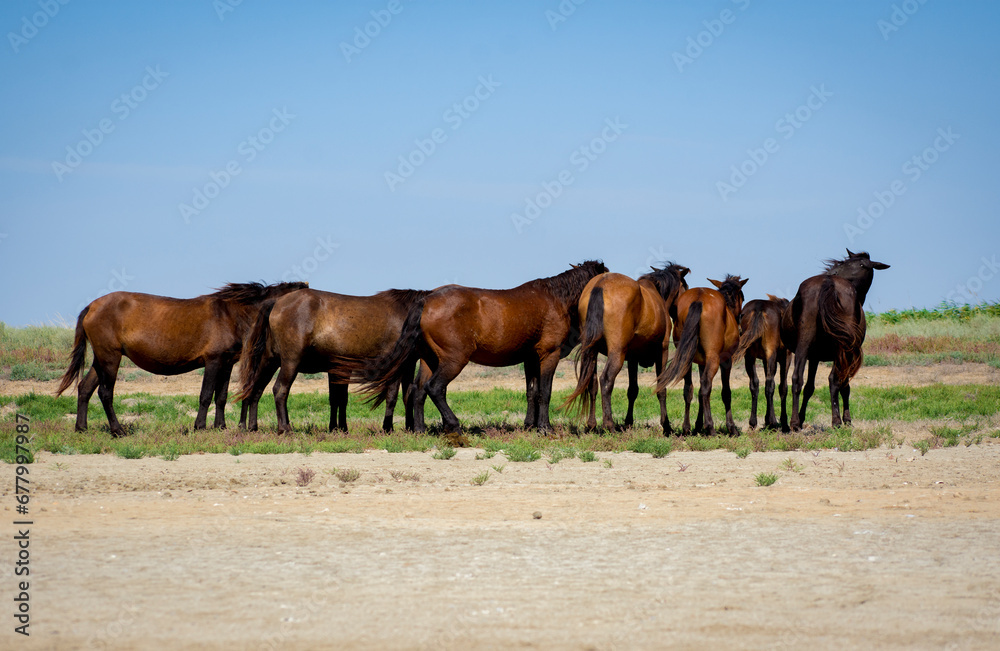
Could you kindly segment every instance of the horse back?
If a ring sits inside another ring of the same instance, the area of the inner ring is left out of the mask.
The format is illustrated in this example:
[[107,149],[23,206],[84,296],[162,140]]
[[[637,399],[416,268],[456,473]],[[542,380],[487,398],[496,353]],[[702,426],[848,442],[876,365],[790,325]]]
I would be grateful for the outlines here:
[[860,329],[862,341],[865,328],[865,317],[853,285],[843,277],[821,274],[807,279],[801,283],[797,293],[782,315],[781,332],[783,343],[792,352],[804,348],[810,359],[832,362],[838,350],[836,341],[827,334],[821,323],[821,306],[827,313],[837,319],[845,320]]

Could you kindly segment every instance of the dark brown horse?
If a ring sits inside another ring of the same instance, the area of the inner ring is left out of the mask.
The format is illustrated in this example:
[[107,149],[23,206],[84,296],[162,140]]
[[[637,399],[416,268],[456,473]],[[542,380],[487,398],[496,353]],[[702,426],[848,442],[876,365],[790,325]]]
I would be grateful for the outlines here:
[[[742,333],[739,345],[734,355],[735,360],[745,354],[745,366],[749,381],[752,402],[749,425],[752,429],[757,427],[757,410],[759,390],[759,380],[756,373],[756,360],[760,359],[764,368],[766,409],[764,428],[773,429],[779,428],[784,432],[789,431],[786,409],[787,383],[787,373],[790,353],[781,340],[781,320],[784,309],[789,305],[789,300],[768,294],[768,300],[758,299],[747,302],[743,307],[740,319]],[[775,373],[780,368],[780,403],[781,412],[780,425],[775,414],[774,405]]]
[[[888,269],[889,265],[871,260],[867,252],[853,253],[848,250],[848,257],[842,260],[827,260],[826,272],[803,281],[790,305],[783,312],[781,333],[785,346],[796,355],[792,383],[793,406],[790,426],[792,430],[799,430],[805,421],[806,405],[814,390],[815,374],[819,361],[833,361],[833,368],[829,377],[833,426],[851,423],[849,404],[850,380],[860,367],[863,359],[862,346],[866,333],[866,320],[862,306],[872,283],[875,270]],[[808,377],[803,388],[803,376],[807,360],[809,365]],[[840,412],[838,397],[843,399],[843,419]],[[799,405],[800,390],[802,397],[801,409]]]
[[[328,372],[335,368],[338,360],[344,358],[360,360],[377,357],[392,349],[401,332],[405,320],[412,307],[431,292],[414,290],[389,290],[367,297],[351,296],[310,289],[283,297],[261,311],[247,342],[248,351],[241,368],[239,397],[253,405],[250,417],[250,429],[257,429],[256,404],[276,370],[280,369],[273,389],[279,432],[291,431],[287,407],[288,393],[298,373]],[[331,411],[330,430],[346,429],[347,384],[339,373],[329,373]],[[388,391],[383,426],[386,432],[391,430],[399,382]],[[412,366],[402,377],[405,392],[414,373]],[[412,428],[412,411],[407,404],[405,425]]]
[[[688,289],[684,276],[690,272],[688,268],[671,263],[660,269],[655,268],[636,281],[622,274],[608,273],[592,278],[583,291],[578,307],[581,330],[577,388],[564,403],[564,408],[585,400],[589,409],[587,427],[593,430],[596,426],[597,361],[599,352],[607,355],[607,361],[600,377],[604,429],[614,429],[611,400],[615,381],[624,364],[628,362],[628,408],[623,427],[630,428],[634,423],[633,408],[639,391],[637,378],[639,366],[655,366],[657,376],[667,364],[672,328],[670,310],[679,295]],[[660,408],[660,422],[665,435],[671,432],[666,410],[665,389],[657,392]]]
[[724,282],[708,279],[719,289],[701,288],[688,289],[676,302],[676,326],[674,332],[676,352],[669,364],[657,378],[657,392],[684,377],[685,414],[683,428],[684,435],[689,435],[691,431],[689,416],[693,392],[691,369],[693,363],[698,363],[700,379],[699,408],[695,426],[695,431],[701,431],[703,422],[708,435],[715,435],[710,400],[713,378],[720,367],[722,372],[722,398],[726,412],[727,428],[730,434],[738,435],[739,431],[733,419],[731,408],[730,374],[735,352],[739,343],[739,317],[744,299],[742,289],[748,280],[728,274]]
[[509,290],[488,290],[449,285],[436,290],[415,306],[408,315],[400,337],[391,353],[376,360],[364,370],[365,390],[374,396],[376,404],[384,400],[393,384],[409,376],[417,359],[422,360],[429,375],[416,385],[413,398],[415,430],[424,432],[423,403],[428,395],[442,414],[443,428],[446,432],[460,432],[460,423],[446,401],[447,386],[470,361],[489,366],[508,366],[524,362],[527,405],[525,427],[550,430],[549,405],[556,366],[572,332],[581,293],[590,278],[608,271],[602,262],[588,261],[554,277],[534,280]]
[[[297,282],[266,286],[259,283],[229,284],[217,292],[190,299],[180,299],[130,292],[113,292],[95,300],[82,310],[78,318],[70,364],[55,394],[60,395],[79,379],[76,431],[87,430],[87,405],[96,388],[108,418],[111,434],[117,437],[126,434],[113,409],[113,392],[122,356],[126,356],[140,368],[155,374],[176,375],[204,367],[205,371],[199,399],[199,408],[194,427],[200,429],[206,426],[207,412],[214,396],[216,408],[214,428],[225,427],[225,406],[230,378],[234,364],[240,357],[244,340],[262,307],[271,303],[279,296],[305,288],[309,284]],[[90,370],[81,381],[88,339],[93,349],[94,359]],[[246,409],[245,405],[241,415],[241,426],[245,421]]]

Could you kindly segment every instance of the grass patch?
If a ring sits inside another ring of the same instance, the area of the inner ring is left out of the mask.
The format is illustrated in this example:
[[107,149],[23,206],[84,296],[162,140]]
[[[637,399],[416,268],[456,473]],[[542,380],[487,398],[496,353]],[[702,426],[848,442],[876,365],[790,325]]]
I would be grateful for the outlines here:
[[119,457],[125,459],[140,459],[148,455],[147,447],[141,443],[127,440],[123,440],[116,443],[113,447],[114,453]]
[[597,461],[598,459],[595,452],[591,450],[584,450],[577,455],[581,462],[588,463]]
[[764,487],[773,485],[778,479],[778,474],[766,473],[762,472],[755,475],[755,480],[758,486]]
[[449,460],[456,456],[457,452],[453,447],[449,446],[445,446],[438,449],[433,455],[433,459],[444,460]]
[[514,441],[503,447],[503,453],[509,462],[533,462],[541,459],[541,452],[533,446],[530,442],[524,441]]
[[490,478],[490,474],[488,470],[481,473],[470,480],[470,483],[477,486],[481,486],[487,482]]
[[661,458],[667,456],[672,450],[672,443],[669,439],[661,437],[650,437],[648,438],[642,438],[633,440],[629,445],[628,450],[633,452],[645,454],[650,454],[655,458]]
[[344,483],[351,483],[357,480],[361,475],[361,471],[357,469],[352,468],[350,469],[334,469],[333,473],[338,479],[340,481]]

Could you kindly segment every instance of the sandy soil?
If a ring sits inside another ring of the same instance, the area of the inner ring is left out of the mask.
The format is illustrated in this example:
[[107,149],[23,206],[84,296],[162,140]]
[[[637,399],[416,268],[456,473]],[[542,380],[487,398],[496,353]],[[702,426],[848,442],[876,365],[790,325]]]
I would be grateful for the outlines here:
[[[508,463],[502,455],[476,460],[481,450],[461,448],[452,460],[434,460],[430,452],[290,455],[191,455],[174,460],[40,454],[31,469],[31,638],[14,635],[12,618],[0,635],[0,648],[505,649],[799,649],[997,649],[1000,631],[1000,440],[987,438],[982,444],[931,450],[923,457],[909,445],[862,452],[753,453],[743,460],[728,452],[676,452],[663,459],[629,453],[600,453],[598,462]],[[995,368],[968,365],[901,369],[863,368],[857,383],[995,383]],[[12,604],[15,528],[5,527],[3,599]],[[13,466],[5,466],[0,488],[7,523],[16,520]],[[463,378],[465,388],[519,381],[482,368],[483,376]],[[761,471],[780,475],[776,485],[758,488],[753,477]],[[913,439],[926,425],[894,426],[893,432]],[[357,481],[342,482],[336,471],[359,470]],[[201,380],[195,375],[166,382],[176,387]],[[159,381],[123,382],[123,391]],[[306,486],[297,481],[307,470],[315,473]],[[487,472],[485,485],[470,481]]]

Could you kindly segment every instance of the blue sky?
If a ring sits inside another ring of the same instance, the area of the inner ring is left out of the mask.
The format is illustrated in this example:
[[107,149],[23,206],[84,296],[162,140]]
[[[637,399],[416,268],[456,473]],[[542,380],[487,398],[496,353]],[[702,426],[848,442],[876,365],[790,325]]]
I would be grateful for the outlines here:
[[2,91],[0,145],[0,320],[15,325],[74,319],[85,303],[113,288],[189,298],[229,282],[307,279],[314,288],[361,295],[392,287],[430,288],[447,283],[500,288],[559,273],[575,262],[600,257],[613,270],[631,275],[668,258],[691,267],[693,286],[732,272],[748,278],[747,299],[770,293],[792,296],[799,283],[849,247],[893,266],[877,276],[865,308],[873,310],[1000,299],[1000,185],[997,180],[1000,5],[988,2],[818,2],[719,0],[699,3],[581,0],[491,3],[384,0],[344,3],[187,0],[167,3],[36,0],[0,4]]

